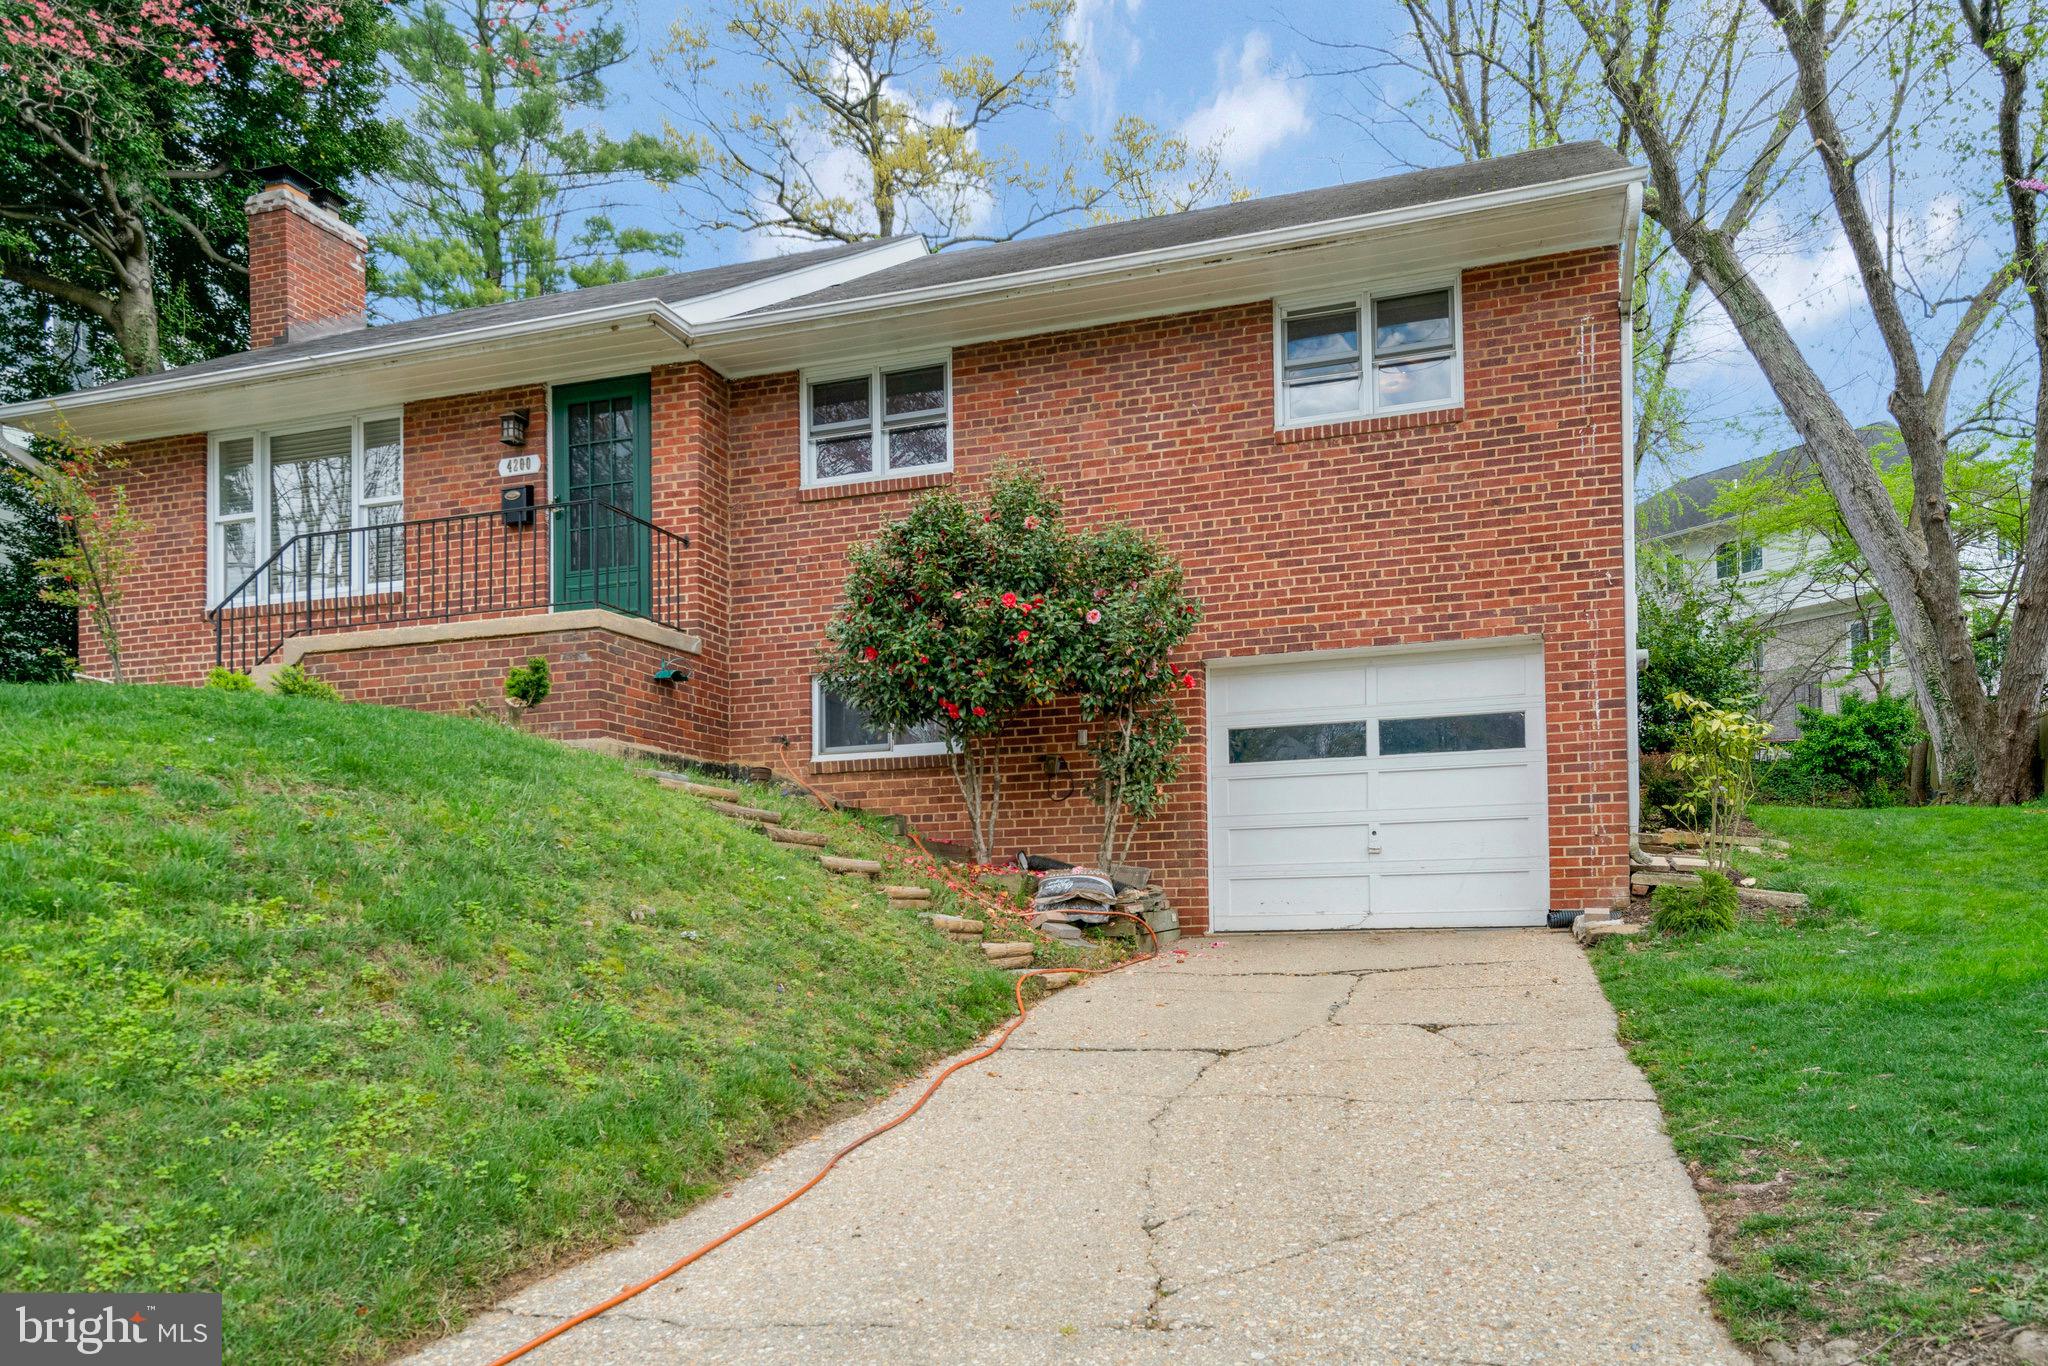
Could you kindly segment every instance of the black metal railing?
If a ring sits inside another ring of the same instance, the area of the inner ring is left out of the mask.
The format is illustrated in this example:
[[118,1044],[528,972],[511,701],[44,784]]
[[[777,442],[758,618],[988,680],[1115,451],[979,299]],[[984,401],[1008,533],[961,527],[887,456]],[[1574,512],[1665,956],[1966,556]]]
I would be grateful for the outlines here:
[[682,625],[686,537],[611,505],[593,500],[568,500],[521,509],[524,518],[502,509],[295,534],[230,590],[211,612],[218,665],[244,672],[270,660],[292,636],[436,621],[483,619],[517,612],[600,607],[674,627]]

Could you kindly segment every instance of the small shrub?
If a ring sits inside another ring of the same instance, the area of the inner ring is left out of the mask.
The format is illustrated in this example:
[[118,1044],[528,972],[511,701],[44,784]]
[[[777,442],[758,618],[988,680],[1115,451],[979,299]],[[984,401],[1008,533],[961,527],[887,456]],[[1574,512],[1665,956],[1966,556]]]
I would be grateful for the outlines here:
[[1657,888],[1653,896],[1652,926],[1661,934],[1684,937],[1725,932],[1734,929],[1737,920],[1738,900],[1734,884],[1719,872],[1706,871],[1697,886],[1664,885]]
[[504,684],[504,692],[507,699],[524,710],[542,703],[551,693],[552,685],[550,666],[546,657],[532,656],[524,665],[516,666],[509,671]]
[[257,690],[253,679],[248,674],[217,666],[209,672],[205,686],[210,689],[231,692],[253,692]]
[[1845,692],[1839,714],[1831,715],[1813,708],[1800,707],[1801,736],[1791,749],[1791,761],[1816,791],[1845,790],[1853,794],[1859,804],[1868,807],[1884,805],[1906,778],[1911,746],[1919,731],[1916,711],[1908,699],[1883,692],[1868,700]]
[[340,692],[330,683],[308,672],[302,665],[292,664],[280,668],[272,680],[273,691],[282,696],[304,697],[337,702],[342,700]]

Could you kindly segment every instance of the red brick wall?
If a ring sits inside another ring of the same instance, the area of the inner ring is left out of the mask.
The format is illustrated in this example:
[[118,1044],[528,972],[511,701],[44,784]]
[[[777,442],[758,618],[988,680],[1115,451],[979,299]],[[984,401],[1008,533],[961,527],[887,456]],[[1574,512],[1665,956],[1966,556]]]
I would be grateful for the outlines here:
[[[1123,517],[1160,534],[1182,558],[1208,615],[1188,654],[1193,659],[1533,634],[1543,637],[1548,683],[1553,906],[1603,906],[1624,893],[1628,821],[1623,478],[1615,254],[1607,249],[1471,271],[1463,278],[1466,402],[1460,410],[1275,434],[1270,307],[1265,303],[958,349],[953,355],[956,477],[974,481],[1000,461],[1032,461],[1064,489],[1071,518]],[[906,509],[915,492],[800,493],[795,376],[778,374],[732,385],[732,760],[772,763],[777,734],[809,758],[811,661],[840,582],[846,545]],[[1075,716],[1057,711],[1022,726],[1011,751],[998,847],[1085,852],[1093,847],[1094,809],[1078,796],[1061,803],[1033,760],[1042,751],[1079,763]],[[1200,691],[1185,702],[1193,741],[1166,817],[1141,833],[1133,860],[1159,868],[1185,924],[1206,926],[1205,758]],[[817,766],[814,777],[834,795],[911,817],[939,838],[965,839],[963,808],[940,759]]]
[[[676,587],[684,607],[683,628],[699,635],[703,650],[689,661],[691,680],[676,687],[688,734],[687,753],[722,756],[729,745],[729,664],[730,552],[728,460],[728,390],[724,378],[701,364],[658,367],[651,373],[651,415],[652,519],[656,525],[689,537],[690,546],[675,562],[679,571]],[[657,563],[655,591],[662,594],[669,587],[665,571]]]
[[[668,750],[677,750],[686,685],[654,683],[651,677],[665,653],[662,647],[605,631],[589,629],[432,644],[388,647],[306,656],[307,671],[335,684],[349,700],[400,706],[440,713],[462,713],[478,703],[495,710],[503,704],[503,681],[508,670],[536,655],[549,659],[553,689],[548,699],[527,714],[525,728],[564,739],[613,737]],[[716,758],[686,745],[679,751],[694,757]]]
[[[287,340],[290,329],[311,323],[363,319],[366,307],[365,258],[359,246],[292,209],[258,200],[249,217],[250,307],[250,346],[257,349]],[[272,190],[271,195],[290,194],[285,190]]]
[[[206,437],[196,434],[137,443],[120,453],[125,463],[118,476],[131,507],[145,527],[136,540],[133,568],[123,583],[123,600],[115,616],[127,678],[157,682],[189,682],[201,679],[212,664],[212,631],[205,619],[206,597],[205,529],[207,512]],[[88,617],[80,617],[80,669],[100,678],[109,674],[109,660]]]

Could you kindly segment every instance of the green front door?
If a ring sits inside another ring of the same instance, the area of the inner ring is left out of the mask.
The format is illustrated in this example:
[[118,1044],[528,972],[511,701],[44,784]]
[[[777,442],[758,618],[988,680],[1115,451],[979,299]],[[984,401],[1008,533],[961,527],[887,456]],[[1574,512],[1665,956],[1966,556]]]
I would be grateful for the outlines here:
[[650,486],[649,380],[643,375],[555,388],[550,423],[554,509],[551,524],[557,607],[602,606],[643,616],[648,611]]

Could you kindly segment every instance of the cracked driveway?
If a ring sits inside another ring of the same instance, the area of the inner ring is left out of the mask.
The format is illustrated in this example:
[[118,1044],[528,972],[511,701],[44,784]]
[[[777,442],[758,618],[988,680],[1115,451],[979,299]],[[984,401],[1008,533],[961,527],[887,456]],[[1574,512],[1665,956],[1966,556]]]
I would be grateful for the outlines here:
[[[1187,954],[1074,987],[1042,1004],[1004,1052],[960,1074],[912,1121],[856,1153],[803,1201],[655,1289],[533,1354],[533,1363],[716,1361],[901,1362],[1741,1362],[1703,1302],[1707,1225],[1646,1084],[1615,1042],[1613,1017],[1581,952],[1565,934],[1530,930],[1276,935],[1186,942]],[[798,1184],[829,1152],[904,1103],[907,1093],[794,1149],[727,1194],[621,1248],[529,1286],[414,1361],[477,1364],[670,1261]]]

